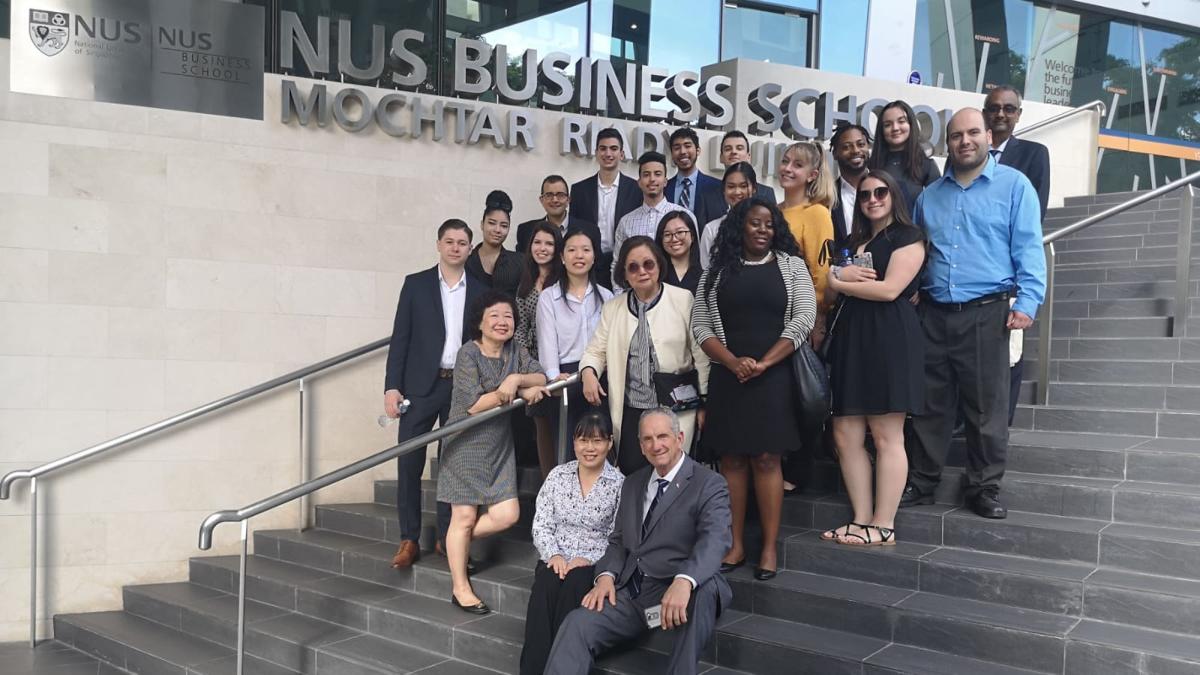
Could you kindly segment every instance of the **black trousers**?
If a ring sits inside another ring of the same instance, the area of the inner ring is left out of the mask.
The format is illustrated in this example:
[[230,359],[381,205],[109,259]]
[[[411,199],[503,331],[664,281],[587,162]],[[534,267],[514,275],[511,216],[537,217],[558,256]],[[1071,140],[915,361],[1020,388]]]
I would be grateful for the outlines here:
[[918,306],[926,339],[926,414],[913,417],[913,443],[909,453],[909,481],[924,493],[932,493],[939,481],[951,441],[957,410],[961,403],[966,429],[967,459],[967,496],[972,497],[984,488],[999,487],[1004,472],[1007,452],[1010,372],[1008,362],[1008,302],[1000,300],[983,305],[968,307],[956,312],[937,308],[924,301]]
[[1016,362],[1010,369],[1010,396],[1008,416],[1008,425],[1012,426],[1015,415],[1016,408],[1018,403],[1024,368],[1024,362],[1023,357]]
[[[419,541],[421,532],[421,482],[426,462],[426,449],[422,448],[398,457],[397,503],[398,517],[402,540]],[[424,397],[411,397],[410,409],[400,417],[398,442],[403,442],[432,430],[434,423],[444,424],[449,414],[452,386],[452,379],[438,379],[431,394]],[[450,521],[450,505],[442,502],[437,502],[437,539],[444,540]]]
[[649,464],[641,452],[639,437],[639,423],[643,410],[626,406],[623,410],[617,458],[617,466],[624,475],[628,476]]
[[526,615],[524,644],[520,659],[520,675],[542,675],[555,637],[567,614],[580,606],[583,598],[593,587],[594,569],[593,565],[572,569],[563,580],[543,562],[538,561],[534,574],[535,578]]

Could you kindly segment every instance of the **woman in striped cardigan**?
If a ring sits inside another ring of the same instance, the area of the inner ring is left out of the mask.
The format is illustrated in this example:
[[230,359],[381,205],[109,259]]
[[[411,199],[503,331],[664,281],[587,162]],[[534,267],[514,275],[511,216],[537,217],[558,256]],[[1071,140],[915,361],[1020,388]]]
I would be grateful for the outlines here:
[[780,210],[764,200],[755,197],[737,204],[721,224],[711,264],[700,280],[692,315],[694,338],[712,362],[706,407],[707,417],[702,443],[719,456],[721,472],[728,482],[732,513],[733,545],[723,560],[722,571],[732,571],[746,561],[743,538],[749,481],[753,480],[764,534],[763,545],[754,576],[762,581],[776,576],[776,547],[781,517],[783,492],[782,457],[802,444],[796,387],[788,358],[809,335],[816,317],[816,300],[811,276]]

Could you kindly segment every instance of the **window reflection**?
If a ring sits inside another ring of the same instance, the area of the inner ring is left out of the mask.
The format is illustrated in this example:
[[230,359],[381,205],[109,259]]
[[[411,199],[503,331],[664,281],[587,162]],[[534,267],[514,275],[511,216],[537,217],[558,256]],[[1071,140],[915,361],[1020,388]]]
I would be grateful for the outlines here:
[[717,62],[719,56],[721,4],[714,0],[592,0],[591,5],[592,36],[591,57],[620,59],[667,69],[672,72],[683,70],[699,71],[702,66]]
[[724,12],[724,25],[722,37],[722,59],[741,58],[806,67],[810,65],[809,54],[809,40],[811,28],[810,16],[792,12],[786,13],[744,6],[726,6]]
[[835,3],[826,3],[819,17],[820,33],[820,53],[818,63],[820,69],[862,76],[865,58],[867,29],[869,4],[868,0],[840,0]]

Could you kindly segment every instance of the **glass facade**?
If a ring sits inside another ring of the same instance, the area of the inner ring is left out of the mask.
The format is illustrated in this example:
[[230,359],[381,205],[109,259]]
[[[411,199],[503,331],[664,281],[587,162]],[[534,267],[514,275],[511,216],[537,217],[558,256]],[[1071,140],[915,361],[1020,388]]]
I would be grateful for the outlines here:
[[1156,186],[1200,168],[1200,162],[1185,158],[1200,153],[1200,34],[1158,27],[1108,15],[1022,0],[918,0],[917,32],[914,43],[913,68],[921,72],[927,82],[969,91],[984,91],[1003,83],[1021,89],[1026,100],[1073,106],[1099,99],[1111,108],[1102,125],[1098,191],[1109,192]]

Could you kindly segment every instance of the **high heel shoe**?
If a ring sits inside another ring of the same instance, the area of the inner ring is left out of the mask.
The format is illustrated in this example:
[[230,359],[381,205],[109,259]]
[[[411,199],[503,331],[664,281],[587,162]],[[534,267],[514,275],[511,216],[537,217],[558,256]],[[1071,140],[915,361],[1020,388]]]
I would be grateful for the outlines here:
[[767,581],[775,578],[777,574],[777,570],[770,570],[760,567],[756,567],[753,573],[754,579],[761,581]]
[[460,609],[465,612],[475,615],[484,615],[490,613],[491,609],[481,600],[477,604],[468,606],[462,604],[458,601],[456,596],[452,592],[451,601],[452,605]]
[[730,573],[744,565],[746,561],[745,556],[741,560],[731,563],[721,562],[719,570],[722,573]]

